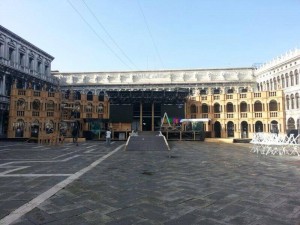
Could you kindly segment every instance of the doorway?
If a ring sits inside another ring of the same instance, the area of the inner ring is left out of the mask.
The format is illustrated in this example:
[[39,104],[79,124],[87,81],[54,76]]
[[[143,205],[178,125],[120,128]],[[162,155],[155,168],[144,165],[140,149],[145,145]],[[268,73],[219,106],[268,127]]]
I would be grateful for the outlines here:
[[227,137],[234,137],[234,123],[231,121],[230,120],[227,124]]
[[221,126],[220,121],[219,123],[218,121],[214,123],[214,126],[215,138],[221,138]]
[[246,121],[242,121],[244,122],[241,122],[241,138],[248,138],[248,123]]

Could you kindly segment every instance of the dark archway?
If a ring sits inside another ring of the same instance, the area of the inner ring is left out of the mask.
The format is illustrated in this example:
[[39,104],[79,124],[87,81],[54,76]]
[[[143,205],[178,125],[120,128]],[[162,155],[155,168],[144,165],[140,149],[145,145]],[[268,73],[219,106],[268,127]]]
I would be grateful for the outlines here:
[[216,121],[214,124],[214,126],[215,138],[221,138],[221,126],[220,122]]
[[234,137],[234,123],[231,121],[230,120],[227,124],[227,137]]
[[272,133],[276,133],[277,135],[279,131],[278,122],[276,120],[272,120],[274,121],[271,121],[270,128],[270,132]]
[[261,121],[257,121],[255,124],[255,132],[263,132],[263,123]]
[[248,123],[246,121],[242,121],[244,122],[241,122],[241,138],[248,138]]

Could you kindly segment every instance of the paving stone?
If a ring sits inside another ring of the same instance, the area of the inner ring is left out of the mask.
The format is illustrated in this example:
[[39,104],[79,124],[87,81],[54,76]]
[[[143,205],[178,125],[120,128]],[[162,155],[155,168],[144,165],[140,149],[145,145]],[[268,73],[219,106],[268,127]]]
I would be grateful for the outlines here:
[[50,215],[44,211],[37,208],[34,209],[25,215],[25,218],[29,221],[35,224],[45,224],[56,220],[56,218],[51,215]]
[[195,223],[197,219],[197,216],[193,214],[189,213],[189,214],[184,215],[178,218],[172,220],[168,220],[170,221],[163,223],[166,225],[178,225],[187,224],[191,225]]
[[[46,200],[16,221],[17,224],[42,224],[44,220],[49,224],[79,225],[102,224],[116,225],[120,224],[157,225],[167,224],[244,225],[270,224],[295,225],[300,221],[300,194],[299,190],[300,158],[287,156],[260,156],[250,153],[248,144],[223,144],[200,142],[185,142],[173,141],[169,143],[172,153],[165,151],[119,151],[112,155],[80,177]],[[101,142],[97,142],[99,149],[90,153],[85,153],[96,142],[88,142],[75,148],[66,149],[66,146],[58,146],[40,151],[33,149],[36,145],[17,145],[5,157],[0,150],[0,164],[9,162],[3,159],[13,158],[17,160],[37,160],[54,162],[18,163],[11,162],[16,165],[29,166],[26,170],[15,171],[14,174],[50,174],[74,173],[88,166],[124,142],[118,142],[108,148],[101,146]],[[0,177],[0,218],[4,218],[12,209],[21,206],[68,177]],[[70,157],[73,159],[61,161]]]
[[[264,217],[260,219],[259,219],[256,221],[250,224],[251,225],[263,225],[267,224],[276,225],[291,225],[291,223],[283,220],[275,219],[277,218],[268,217]],[[297,225],[299,224],[294,224]]]

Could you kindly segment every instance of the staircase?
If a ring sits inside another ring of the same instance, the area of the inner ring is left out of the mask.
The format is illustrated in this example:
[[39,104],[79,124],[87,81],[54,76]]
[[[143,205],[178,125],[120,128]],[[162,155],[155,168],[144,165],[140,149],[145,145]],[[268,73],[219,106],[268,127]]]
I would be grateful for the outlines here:
[[161,151],[170,150],[169,146],[164,136],[159,134],[161,133],[159,132],[152,132],[148,131],[150,132],[138,132],[138,134],[134,136],[130,136],[126,144],[125,149],[127,151]]

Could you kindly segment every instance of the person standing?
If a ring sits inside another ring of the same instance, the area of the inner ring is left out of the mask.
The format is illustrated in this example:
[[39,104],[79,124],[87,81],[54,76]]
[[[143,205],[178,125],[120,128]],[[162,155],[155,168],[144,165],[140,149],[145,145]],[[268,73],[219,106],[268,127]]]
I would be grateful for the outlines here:
[[73,142],[74,144],[75,142],[77,147],[78,145],[78,128],[76,124],[73,128],[72,132]]
[[109,147],[111,140],[111,131],[108,129],[106,132],[106,143]]

